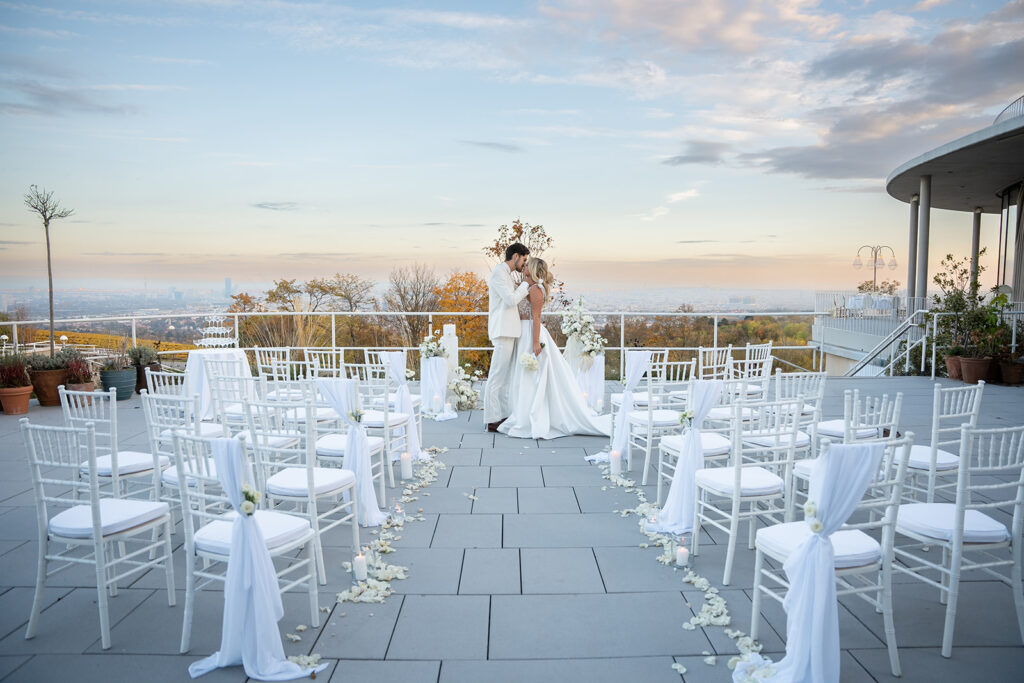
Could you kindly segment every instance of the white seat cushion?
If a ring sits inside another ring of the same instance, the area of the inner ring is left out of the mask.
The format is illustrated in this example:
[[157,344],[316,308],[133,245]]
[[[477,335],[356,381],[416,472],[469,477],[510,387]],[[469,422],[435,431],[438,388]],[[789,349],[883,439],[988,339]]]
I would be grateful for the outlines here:
[[[829,420],[818,422],[817,432],[819,437],[828,437],[841,439],[845,438],[845,421],[842,419]],[[854,430],[854,439],[867,439],[878,438],[879,434],[879,429],[871,427],[867,428],[862,427]]]
[[[269,550],[296,541],[311,531],[310,523],[306,519],[274,511],[256,510],[254,516]],[[222,519],[210,522],[197,530],[194,537],[197,550],[209,553],[227,556],[230,551],[233,522],[238,513],[232,511],[224,515]]]
[[[329,434],[319,438],[316,442],[316,454],[320,457],[342,457],[345,453],[347,438],[347,434]],[[368,436],[367,439],[370,453],[374,453],[383,448],[384,444],[384,439],[380,437]]]
[[[680,419],[681,415],[678,411],[662,409],[652,411],[652,418],[654,426],[661,427],[666,427],[680,424]],[[628,414],[628,420],[631,424],[640,425],[646,425],[648,422],[648,410],[632,411]]]
[[[308,491],[307,471],[305,467],[290,467],[279,471],[267,479],[267,490],[269,494],[288,496],[306,496]],[[355,481],[355,476],[353,472],[342,469],[313,467],[314,495],[322,495],[337,491]]]
[[[955,505],[951,503],[922,503],[901,505],[897,519],[897,531],[907,531],[932,538],[947,541],[952,539],[953,535],[955,512]],[[964,543],[997,543],[1005,541],[1010,537],[1006,526],[977,510],[966,510],[964,521]]]
[[[635,406],[642,407],[646,407],[649,401],[649,396],[647,392],[633,392],[633,401]],[[612,393],[610,399],[612,405],[618,406],[622,404],[623,393]]]
[[[153,454],[131,451],[119,451],[117,458],[118,475],[123,476],[152,470],[154,465]],[[106,455],[96,458],[98,476],[109,477],[113,475],[112,456]],[[159,456],[158,461],[161,468],[169,467],[169,458],[165,456]],[[79,467],[82,475],[88,475],[88,462]]]
[[[398,397],[397,392],[393,392],[388,394],[388,404],[390,409],[395,409],[397,406]],[[410,394],[412,403],[414,408],[422,403],[422,399],[420,394]],[[380,397],[374,400],[374,406],[379,406],[383,404],[383,401]]]
[[[176,467],[171,467],[164,470],[161,475],[161,480],[165,485],[178,488],[179,484],[177,469]],[[215,463],[211,460],[208,466],[207,476],[216,478],[216,470]],[[188,486],[195,487],[196,481],[193,477],[186,473],[186,478]]]
[[[908,463],[909,468],[921,470],[929,470],[931,458],[931,446],[915,445],[911,447],[911,451]],[[936,454],[936,471],[943,471],[956,470],[959,466],[959,457],[955,454],[941,449],[937,449]]]
[[[164,502],[103,498],[99,502],[102,535],[107,536],[135,527],[159,518],[169,513],[169,505]],[[54,516],[50,521],[48,527],[51,534],[72,538],[92,538],[92,510],[90,505],[79,505],[67,509]]]
[[[859,529],[845,530],[839,529],[830,537],[835,557],[835,565],[837,569],[856,567],[872,564],[881,559],[881,547],[877,541]],[[784,562],[802,542],[812,535],[809,525],[804,521],[779,524],[759,529],[756,535],[756,547]]]
[[[364,412],[362,419],[363,427],[378,428],[384,427],[384,415],[383,411],[370,410]],[[388,412],[388,427],[402,426],[410,421],[410,415],[403,413],[396,413]]]
[[[761,496],[782,493],[783,487],[783,480],[772,472],[760,467],[746,467],[741,470],[741,496]],[[721,467],[710,469],[701,469],[697,471],[695,479],[698,484],[716,494],[728,497],[733,496],[734,482],[734,467]]]
[[818,462],[818,458],[807,458],[795,461],[793,471],[795,477],[802,479],[809,480]]
[[[720,433],[712,432],[700,432],[703,454],[705,457],[724,455],[729,453],[731,449],[731,441]],[[678,434],[675,434],[663,437],[660,443],[665,449],[678,455],[682,448],[684,435]]]
[[[731,420],[735,409],[731,406],[719,406],[710,410],[708,414],[708,419],[713,420]],[[749,420],[756,416],[754,409],[748,408],[742,408],[741,417],[742,420]]]
[[[759,431],[754,431],[744,432],[740,435],[743,441],[759,446],[770,447],[776,445],[776,438],[774,432],[770,434],[764,434],[763,430]],[[798,431],[796,437],[795,448],[804,448],[810,445],[810,436],[802,431]],[[779,437],[779,443],[788,445],[789,435]]]
[[245,430],[243,433],[245,437],[247,445],[251,447],[255,444],[265,445],[270,448],[285,448],[299,442],[301,436],[298,432],[292,431],[272,432],[268,433],[258,432],[255,436],[251,430]]
[[[199,422],[199,432],[200,436],[209,437],[214,437],[223,436],[223,427],[220,423]],[[171,440],[173,430],[166,429],[160,432],[160,438],[163,440]],[[184,424],[180,430],[183,434],[190,435],[194,433]]]

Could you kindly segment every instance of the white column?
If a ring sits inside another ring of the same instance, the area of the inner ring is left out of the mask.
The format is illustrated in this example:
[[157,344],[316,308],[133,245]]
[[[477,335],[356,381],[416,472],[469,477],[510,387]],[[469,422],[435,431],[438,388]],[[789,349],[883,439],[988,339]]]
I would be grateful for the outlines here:
[[913,300],[916,295],[916,277],[917,255],[918,227],[919,195],[916,194],[912,196],[910,204],[909,238],[907,262],[908,266],[906,283],[907,289],[907,309],[908,315],[915,307]]
[[977,280],[979,271],[978,264],[979,256],[980,234],[982,207],[976,207],[973,214],[972,239],[970,261],[970,278],[972,282]]
[[929,244],[931,175],[923,175],[920,180],[920,200],[917,257],[917,271],[915,296],[923,299],[927,298]]

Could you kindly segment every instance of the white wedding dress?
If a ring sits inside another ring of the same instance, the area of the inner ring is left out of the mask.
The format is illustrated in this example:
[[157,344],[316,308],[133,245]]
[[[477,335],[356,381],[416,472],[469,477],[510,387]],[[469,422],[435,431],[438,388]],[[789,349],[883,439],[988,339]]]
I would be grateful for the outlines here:
[[510,387],[511,415],[498,427],[498,431],[513,437],[536,439],[551,439],[572,435],[610,435],[611,425],[610,415],[595,415],[589,407],[567,362],[559,352],[553,339],[542,324],[539,339],[544,346],[537,358],[537,370],[527,369],[520,360],[524,354],[532,355],[533,341],[528,298],[520,308],[522,332],[518,343]]

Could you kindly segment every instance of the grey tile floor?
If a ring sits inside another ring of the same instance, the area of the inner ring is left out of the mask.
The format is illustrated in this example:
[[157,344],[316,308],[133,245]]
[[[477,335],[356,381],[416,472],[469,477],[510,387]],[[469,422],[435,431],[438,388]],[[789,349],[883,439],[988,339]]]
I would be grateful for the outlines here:
[[[583,454],[600,450],[605,440],[578,436],[542,443],[483,433],[480,413],[462,413],[457,421],[424,423],[426,445],[448,445],[440,478],[418,497],[426,521],[407,524],[388,561],[411,568],[408,580],[394,582],[395,593],[383,604],[336,603],[334,595],[348,584],[340,565],[351,557],[345,528],[325,539],[330,581],[321,594],[322,627],[304,632],[300,642],[284,644],[289,654],[318,653],[333,662],[320,680],[389,682],[536,681],[729,681],[726,661],[736,650],[721,628],[680,628],[700,606],[700,596],[677,572],[654,561],[660,550],[645,547],[634,518],[623,518],[611,511],[635,505],[636,497],[620,488],[608,488],[597,467],[585,464]],[[38,634],[31,642],[23,639],[35,577],[36,533],[32,493],[17,418],[0,414],[0,678],[4,681],[187,681],[187,664],[218,648],[222,600],[217,590],[202,591],[193,626],[192,653],[177,655],[183,600],[168,608],[161,573],[136,578],[111,601],[112,649],[100,650],[95,591],[88,571],[72,571],[52,577]],[[897,576],[896,621],[905,681],[1021,681],[1024,657],[1008,588],[976,576],[963,584],[953,657],[946,661],[939,654],[943,610],[933,590]],[[880,618],[864,603],[843,600],[840,611],[843,682],[891,680]],[[904,393],[903,429],[916,432],[920,443],[928,440],[932,383],[924,378],[828,380],[826,416],[841,416],[842,389],[855,387],[872,394]],[[749,631],[753,554],[740,545],[732,585],[723,589],[736,628]],[[989,386],[983,402],[983,425],[1024,424],[1024,389]],[[119,404],[122,447],[145,448],[144,423],[137,396]],[[785,613],[771,602],[760,615],[765,652],[777,659],[784,652]],[[695,569],[717,585],[725,553],[713,534],[704,534]],[[282,633],[309,619],[304,596],[286,595]],[[32,406],[28,417],[36,423],[59,424],[60,409]],[[204,681],[243,681],[245,674],[238,668],[211,672]],[[182,590],[184,573],[179,551],[175,581]],[[681,662],[689,671],[681,678],[670,666]],[[708,653],[720,655],[715,666],[703,662]]]

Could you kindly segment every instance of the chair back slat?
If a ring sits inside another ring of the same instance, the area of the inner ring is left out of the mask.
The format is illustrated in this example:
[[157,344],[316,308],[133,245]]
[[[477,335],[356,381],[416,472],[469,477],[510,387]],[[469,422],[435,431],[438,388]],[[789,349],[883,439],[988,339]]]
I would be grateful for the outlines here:
[[727,347],[700,347],[698,351],[698,379],[729,379],[729,366],[732,355],[732,344]]
[[[64,508],[98,501],[100,497],[96,460],[96,442],[94,425],[87,423],[81,427],[33,425],[26,417],[19,422],[26,447],[41,530],[45,530],[47,521],[51,516],[48,505]],[[88,476],[82,477],[82,465],[87,465]]]
[[273,363],[290,360],[290,348],[286,347],[263,347],[255,346],[254,351],[255,363],[258,375],[264,375],[271,371]]
[[[186,547],[190,556],[194,551],[194,533],[205,524],[219,519],[232,508],[230,501],[222,488],[216,473],[212,448],[214,437],[203,437],[175,432],[172,437],[175,455],[175,466],[177,470]],[[244,439],[244,435],[237,438]]]
[[944,387],[937,383],[934,387],[931,444],[935,447],[959,445],[961,436],[961,425],[966,424],[976,427],[985,381],[981,379],[976,385]]
[[151,394],[155,394],[179,396],[188,396],[187,377],[186,373],[162,371],[155,371],[148,367],[144,368],[148,389]]

